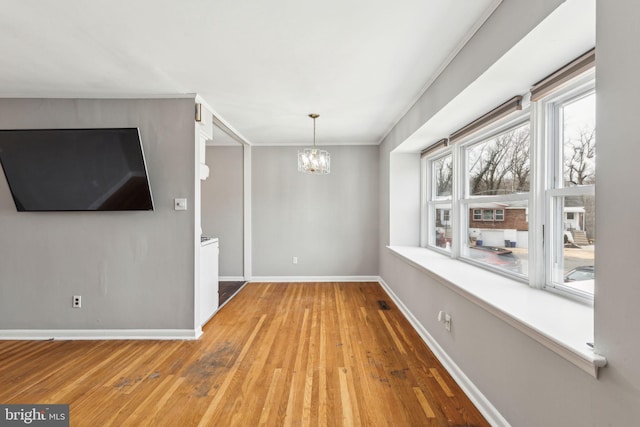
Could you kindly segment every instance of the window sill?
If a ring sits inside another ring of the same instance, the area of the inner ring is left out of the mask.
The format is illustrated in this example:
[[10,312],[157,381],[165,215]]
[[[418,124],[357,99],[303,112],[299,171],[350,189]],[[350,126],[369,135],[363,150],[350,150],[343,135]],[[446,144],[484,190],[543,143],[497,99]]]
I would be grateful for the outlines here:
[[424,248],[412,247],[388,246],[390,252],[436,279],[443,285],[496,316],[596,378],[600,367],[606,366],[606,358],[595,353],[586,343],[593,342],[593,307],[544,291],[531,288],[515,280],[496,274]]

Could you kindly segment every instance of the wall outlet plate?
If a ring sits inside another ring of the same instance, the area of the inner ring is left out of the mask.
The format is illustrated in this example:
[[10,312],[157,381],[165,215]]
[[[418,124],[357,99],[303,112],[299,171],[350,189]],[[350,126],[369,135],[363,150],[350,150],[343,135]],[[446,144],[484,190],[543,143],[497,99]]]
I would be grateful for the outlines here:
[[174,201],[174,210],[179,211],[186,211],[187,209],[187,199],[185,198],[175,198]]

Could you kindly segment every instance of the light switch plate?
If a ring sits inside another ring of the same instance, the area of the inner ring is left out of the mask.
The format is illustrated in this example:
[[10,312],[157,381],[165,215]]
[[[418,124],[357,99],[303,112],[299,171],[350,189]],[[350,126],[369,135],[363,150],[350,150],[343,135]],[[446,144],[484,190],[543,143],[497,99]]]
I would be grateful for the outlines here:
[[181,210],[187,210],[187,199],[185,198],[175,198],[174,201],[174,210],[178,211]]

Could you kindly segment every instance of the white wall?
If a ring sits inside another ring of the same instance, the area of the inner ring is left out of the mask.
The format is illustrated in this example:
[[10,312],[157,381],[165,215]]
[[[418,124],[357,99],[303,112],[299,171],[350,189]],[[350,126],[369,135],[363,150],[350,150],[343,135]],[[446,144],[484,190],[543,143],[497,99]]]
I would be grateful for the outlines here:
[[[193,109],[194,99],[137,100],[1,99],[0,104],[0,128],[139,127],[155,205],[154,212],[17,212],[4,177],[0,178],[0,330],[17,329],[190,329],[194,329],[194,210],[179,212],[173,210],[173,197],[186,197],[193,207],[194,196],[195,154]],[[71,308],[72,295],[82,295],[82,309]]]
[[[319,176],[299,173],[297,169],[297,147],[252,147],[252,240],[253,276],[377,276],[378,206],[378,146],[332,146],[327,148],[331,155],[331,174]],[[298,256],[298,265],[292,263],[292,256]]]
[[415,231],[420,230],[420,192],[421,188],[420,181],[420,153],[401,154],[393,153],[390,157],[390,204],[390,244],[401,246],[420,246],[420,233]]
[[637,124],[640,114],[638,76],[640,68],[640,52],[636,47],[640,41],[640,27],[637,19],[640,14],[640,3],[633,0],[624,0],[612,2],[602,0],[597,2],[597,119],[598,145],[596,201],[596,256],[597,260],[595,318],[595,339],[598,351],[607,356],[610,365],[603,370],[598,384],[592,391],[596,425],[636,425],[640,416],[640,325],[640,281],[635,267],[638,262],[638,243],[640,239],[638,220],[640,205],[633,182],[637,174],[640,151],[640,135]]
[[243,239],[243,146],[211,146],[206,148],[206,163],[210,169],[210,178],[201,182],[201,194],[202,212],[201,221],[203,234],[214,237],[218,237],[220,246],[219,265],[220,275],[228,277],[244,277],[243,264],[243,252],[244,248]]
[[[640,67],[640,51],[629,48],[640,42],[640,28],[636,22],[640,12],[640,3],[628,0],[615,2],[597,1],[598,184],[597,193],[597,252],[598,265],[595,310],[595,340],[597,352],[607,357],[608,366],[601,369],[599,379],[594,378],[484,310],[442,285],[434,278],[414,268],[388,252],[385,246],[389,241],[389,177],[389,153],[466,86],[470,79],[465,77],[481,74],[499,55],[501,49],[517,42],[527,32],[522,30],[541,21],[559,2],[536,2],[504,1],[496,13],[417,104],[407,114],[380,147],[380,226],[380,275],[435,340],[506,419],[512,426],[635,426],[640,415],[640,345],[637,339],[640,335],[640,286],[634,269],[640,232],[636,226],[640,201],[625,189],[633,178],[640,155],[640,139],[635,123],[640,111],[638,104],[637,72]],[[455,323],[454,330],[449,335],[436,320],[438,309],[451,313]],[[631,209],[618,209],[631,203]]]

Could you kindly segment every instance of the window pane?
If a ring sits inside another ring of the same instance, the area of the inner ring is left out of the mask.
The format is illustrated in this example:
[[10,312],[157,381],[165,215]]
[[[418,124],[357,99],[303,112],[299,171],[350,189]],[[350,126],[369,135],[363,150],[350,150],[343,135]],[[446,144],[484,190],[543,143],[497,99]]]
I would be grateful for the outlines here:
[[452,192],[452,187],[453,167],[452,156],[449,155],[432,162],[432,170],[434,186],[434,199],[444,199],[451,198]]
[[567,196],[558,198],[559,206],[563,213],[562,224],[562,232],[556,238],[557,251],[559,255],[556,260],[552,274],[554,283],[573,289],[593,294],[594,290],[595,250],[595,198],[592,194],[582,196]]
[[[526,276],[528,272],[528,200],[509,202],[508,208],[490,209],[488,205],[498,206],[497,204],[485,203],[476,203],[469,206],[468,215],[469,226],[468,231],[468,247],[463,250],[463,255],[491,267]],[[476,220],[474,213],[482,207],[483,214],[488,211],[492,213],[501,211],[502,220],[480,221]],[[500,203],[499,207],[504,206],[508,203]]]
[[451,209],[450,207],[446,208],[435,208],[435,246],[448,250],[451,250],[452,238]]
[[529,148],[529,122],[489,139],[473,145],[467,149],[468,191],[470,195],[493,195],[529,192],[530,167]]
[[596,139],[595,128],[595,93],[589,95],[562,106],[561,110],[562,124],[563,174],[564,187],[595,184]]
[[483,214],[482,216],[484,221],[491,221],[494,219],[493,210],[491,209],[485,209],[484,211],[483,209]]

